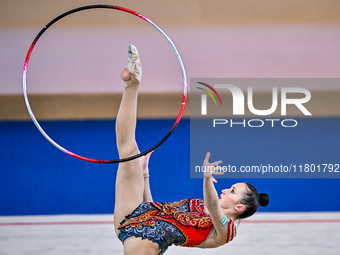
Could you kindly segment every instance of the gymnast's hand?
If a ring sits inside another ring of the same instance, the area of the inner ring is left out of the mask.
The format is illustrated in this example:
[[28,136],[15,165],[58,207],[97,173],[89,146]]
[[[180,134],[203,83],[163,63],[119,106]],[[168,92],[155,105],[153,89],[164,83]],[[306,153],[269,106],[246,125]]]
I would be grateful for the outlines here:
[[149,176],[149,170],[148,165],[150,157],[153,152],[154,151],[152,151],[147,154],[148,155],[143,156],[140,158],[141,168],[144,176]]
[[216,183],[217,183],[216,179],[212,176],[213,174],[216,175],[222,175],[224,174],[223,169],[222,167],[216,166],[221,163],[222,163],[222,160],[211,163],[209,163],[210,153],[211,152],[207,152],[205,159],[203,163],[204,174],[204,178],[207,180],[211,180]]

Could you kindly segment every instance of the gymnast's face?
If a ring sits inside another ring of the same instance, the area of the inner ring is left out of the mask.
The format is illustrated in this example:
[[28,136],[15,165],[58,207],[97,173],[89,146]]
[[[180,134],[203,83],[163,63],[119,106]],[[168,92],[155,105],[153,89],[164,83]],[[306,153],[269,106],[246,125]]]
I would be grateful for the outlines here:
[[[223,210],[224,209],[229,209],[238,207],[239,203],[243,196],[243,194],[246,189],[246,184],[244,183],[237,183],[233,185],[232,184],[231,188],[222,190],[222,192],[220,196],[219,197],[219,203]],[[239,210],[241,208],[239,208],[235,210]]]

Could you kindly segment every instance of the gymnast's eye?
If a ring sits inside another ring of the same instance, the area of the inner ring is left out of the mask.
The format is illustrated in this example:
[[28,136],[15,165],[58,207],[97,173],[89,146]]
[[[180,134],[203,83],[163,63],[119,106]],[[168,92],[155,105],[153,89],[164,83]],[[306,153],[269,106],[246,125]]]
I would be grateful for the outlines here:
[[231,192],[233,195],[235,193],[234,189],[232,189]]

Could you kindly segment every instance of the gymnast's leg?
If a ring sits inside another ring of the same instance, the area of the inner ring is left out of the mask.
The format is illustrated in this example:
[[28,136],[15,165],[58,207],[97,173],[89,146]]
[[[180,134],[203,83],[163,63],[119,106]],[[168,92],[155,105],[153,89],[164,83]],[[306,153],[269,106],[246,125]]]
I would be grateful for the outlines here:
[[[135,138],[136,117],[137,109],[137,99],[139,83],[141,76],[141,67],[136,48],[132,44],[129,47],[129,63],[127,68],[122,73],[121,77],[125,82],[125,88],[116,120],[116,134],[117,146],[120,158],[128,157],[140,153]],[[144,181],[140,159],[127,161],[119,164],[116,179],[116,184],[114,218],[115,231],[118,237],[120,231],[118,229],[120,222],[124,220],[126,216],[132,213],[143,201]],[[142,240],[141,238],[129,237],[124,242],[124,255],[134,255],[138,254],[143,255],[159,254],[160,250],[157,244],[146,239]]]
[[[119,164],[116,179],[115,205],[114,214],[114,223],[117,236],[119,233],[117,229],[121,221],[125,219],[125,217],[134,211],[143,201],[144,182],[139,158],[137,159],[128,161]],[[131,74],[127,70],[123,70],[121,77],[126,83],[120,106],[116,120],[116,134],[117,146],[120,158],[132,156],[139,153],[139,150],[135,138],[136,117],[137,107],[137,98],[139,85],[139,81]],[[131,52],[131,47],[129,47],[129,55]],[[131,67],[130,62],[128,68]]]

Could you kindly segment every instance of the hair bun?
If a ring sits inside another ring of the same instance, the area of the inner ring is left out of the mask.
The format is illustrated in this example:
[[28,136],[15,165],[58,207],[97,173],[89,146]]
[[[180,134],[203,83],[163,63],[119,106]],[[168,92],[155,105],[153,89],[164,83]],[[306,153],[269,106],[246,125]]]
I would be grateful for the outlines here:
[[263,207],[267,206],[269,202],[269,196],[265,193],[261,193],[259,194],[260,196],[260,205]]

